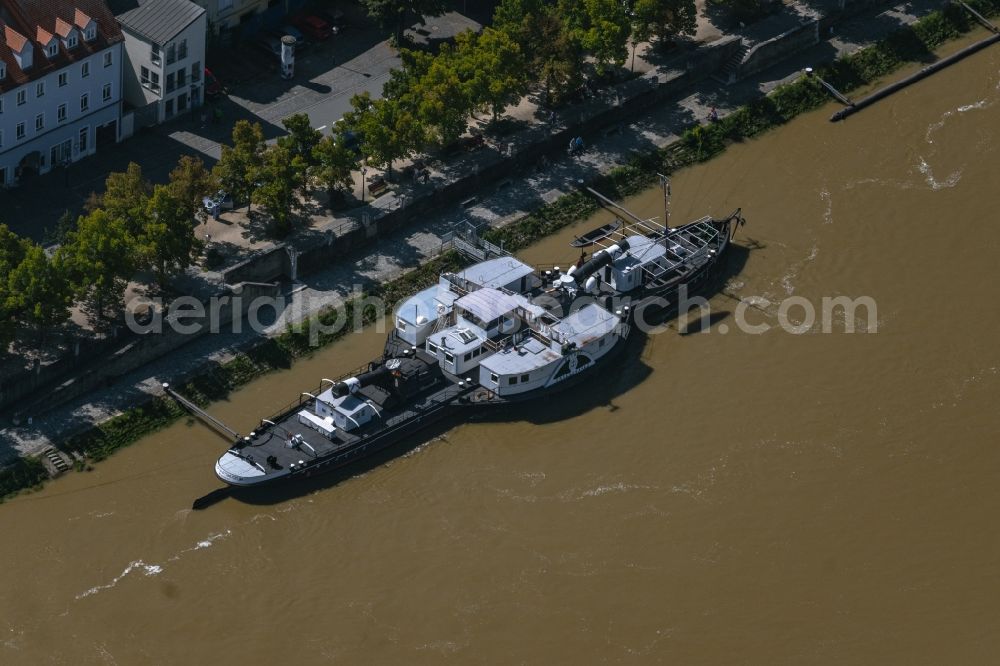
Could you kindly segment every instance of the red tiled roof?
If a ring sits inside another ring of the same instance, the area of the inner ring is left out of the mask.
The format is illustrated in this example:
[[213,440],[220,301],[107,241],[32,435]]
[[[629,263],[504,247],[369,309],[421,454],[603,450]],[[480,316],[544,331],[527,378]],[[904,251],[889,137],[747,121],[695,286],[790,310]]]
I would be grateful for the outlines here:
[[65,21],[61,18],[56,18],[55,23],[55,31],[61,38],[65,38],[69,36],[70,32],[74,29],[73,25]]
[[86,27],[89,23],[91,21],[91,17],[86,14],[77,7],[74,14],[74,24],[82,29]]
[[[119,25],[104,0],[0,0],[0,15],[4,29],[0,35],[0,62],[6,65],[7,75],[0,83],[0,93],[12,89],[105,49],[110,45],[121,42],[123,38]],[[97,38],[91,41],[79,40],[77,47],[71,50],[60,48],[58,55],[48,58],[44,53],[44,46],[52,40],[54,31],[63,37],[68,36],[74,25],[82,30],[93,21],[97,24]],[[26,71],[21,70],[13,54],[21,52],[27,43],[33,43],[37,52],[33,58],[32,66]]]
[[27,42],[27,38],[16,31],[8,25],[4,25],[4,36],[6,44],[13,52],[21,52]]

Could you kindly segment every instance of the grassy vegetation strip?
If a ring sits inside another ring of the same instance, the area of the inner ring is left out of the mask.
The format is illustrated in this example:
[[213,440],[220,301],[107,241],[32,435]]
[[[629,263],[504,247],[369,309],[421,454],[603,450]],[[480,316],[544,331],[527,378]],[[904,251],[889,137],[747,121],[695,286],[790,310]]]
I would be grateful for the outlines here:
[[43,464],[38,458],[32,457],[19,459],[7,467],[0,471],[0,502],[21,492],[26,489],[40,487],[47,477],[47,473]]
[[[317,347],[309,344],[309,323],[303,323],[290,328],[280,335],[266,340],[249,351],[239,353],[228,362],[216,364],[176,388],[193,402],[203,407],[228,396],[230,392],[271,371],[290,367],[295,358],[306,355],[340,338],[352,330],[356,310],[363,326],[372,323],[379,313],[368,297],[376,296],[392,304],[437,281],[439,273],[461,268],[465,263],[457,252],[451,250],[394,280],[382,284],[370,292],[359,295],[346,301],[340,310],[346,313],[346,326],[320,333]],[[91,461],[98,461],[187,415],[186,411],[170,398],[164,396],[154,398],[69,439],[63,447],[84,454]],[[37,458],[27,457],[0,471],[0,502],[26,489],[39,487],[47,477],[43,464]],[[318,318],[325,328],[331,327],[337,315],[333,310],[319,314]]]
[[[728,145],[753,137],[783,124],[802,113],[818,108],[830,101],[829,93],[813,78],[804,78],[779,86],[767,96],[754,100],[715,122],[705,125],[695,123],[683,132],[679,141],[661,149],[632,157],[628,164],[614,168],[596,182],[595,187],[614,199],[637,194],[655,182],[657,172],[669,174],[687,166],[708,160],[724,151]],[[871,46],[819,68],[817,74],[842,92],[848,92],[869,84],[909,63],[933,60],[932,51],[978,25],[967,11],[953,4],[943,9],[935,11],[911,25],[903,27]],[[514,251],[597,211],[598,207],[591,197],[578,191],[543,206],[516,222],[485,234],[486,239]],[[971,0],[968,4],[985,16],[992,16],[1000,12],[1000,0]]]

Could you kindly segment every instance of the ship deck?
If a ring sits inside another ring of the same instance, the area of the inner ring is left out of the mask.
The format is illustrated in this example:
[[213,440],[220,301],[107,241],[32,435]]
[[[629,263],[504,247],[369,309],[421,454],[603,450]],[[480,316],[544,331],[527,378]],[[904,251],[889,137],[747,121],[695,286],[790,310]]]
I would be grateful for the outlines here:
[[[299,413],[305,410],[311,412],[312,400],[305,400],[276,419],[273,425],[266,424],[246,438],[239,450],[240,457],[265,469],[265,474],[292,466],[308,468],[313,463],[331,459],[350,458],[355,448],[379,441],[387,434],[420,420],[455,402],[458,398],[470,392],[472,388],[447,381],[399,408],[386,410],[377,405],[382,416],[373,420],[350,432],[337,428],[332,439],[299,421]],[[294,448],[287,445],[293,435],[301,435],[303,444]]]

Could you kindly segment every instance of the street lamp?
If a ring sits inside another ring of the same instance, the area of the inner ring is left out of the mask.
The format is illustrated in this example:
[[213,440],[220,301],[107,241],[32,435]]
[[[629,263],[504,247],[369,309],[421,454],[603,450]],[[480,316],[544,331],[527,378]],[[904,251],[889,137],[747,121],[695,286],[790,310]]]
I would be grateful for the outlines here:
[[362,203],[366,202],[365,201],[366,176],[367,170],[366,166],[362,166],[360,170],[362,176],[361,199]]

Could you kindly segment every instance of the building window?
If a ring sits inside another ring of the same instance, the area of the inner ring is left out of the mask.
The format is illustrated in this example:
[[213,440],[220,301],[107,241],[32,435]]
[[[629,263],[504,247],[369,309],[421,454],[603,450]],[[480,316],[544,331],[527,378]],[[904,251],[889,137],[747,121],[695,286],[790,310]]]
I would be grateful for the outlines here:
[[44,129],[44,114],[37,114],[35,118],[35,126],[36,132]]
[[177,80],[177,87],[180,88],[186,85],[186,81],[187,73],[186,69],[181,68],[176,72]]
[[151,46],[151,50],[150,59],[152,64],[157,65],[161,65],[161,56],[159,47],[156,43]]
[[89,110],[89,93],[83,93],[80,98],[80,108],[81,112],[85,112]]
[[166,76],[166,80],[165,91],[169,93],[175,90],[175,77],[174,73],[171,73]]
[[89,62],[83,62],[81,66],[81,78],[85,78],[89,76],[90,70]]
[[[3,146],[3,132],[4,131],[0,130],[0,148],[4,147]],[[0,182],[0,185],[2,185],[5,183]]]
[[105,51],[103,58],[103,63],[104,67],[110,67],[112,64],[112,51]]
[[191,78],[192,82],[196,82],[200,81],[201,77],[201,62],[197,62],[191,65]]
[[67,48],[72,49],[76,47],[78,43],[77,37],[75,33],[72,33],[67,39]]
[[524,374],[523,376],[522,374],[520,381],[523,383],[525,383],[529,381],[529,376],[528,374]]
[[45,81],[40,81],[36,83],[36,97],[40,97],[44,96],[45,92]]
[[25,138],[25,122],[19,122],[16,126],[16,140],[20,140]]
[[89,127],[85,127],[80,129],[79,134],[79,152],[83,153],[87,151],[88,147]]
[[6,78],[6,66],[4,63],[0,63],[0,80],[2,80]]
[[53,44],[49,45],[46,49],[46,55],[50,58],[57,57],[59,50],[58,42],[54,42]]
[[490,377],[493,384],[499,384],[499,378],[497,374],[493,373],[492,372]]
[[67,107],[65,103],[58,105],[57,112],[57,122],[64,122],[67,117]]
[[182,39],[179,43],[177,49],[177,60],[184,60],[187,56],[187,46],[186,39]]
[[93,41],[96,37],[96,25],[91,24],[86,30],[85,33],[85,41]]
[[516,384],[518,380],[516,376],[512,376],[508,378],[508,385],[512,385]]
[[24,105],[26,101],[26,90],[19,90],[16,95],[16,104],[19,106]]
[[182,94],[177,97],[177,109],[178,113],[187,110],[188,96],[187,94]]
[[65,71],[58,74],[58,86],[63,87],[67,85],[68,81],[68,75]]
[[4,109],[3,98],[4,97],[0,96],[0,114],[2,114]]
[[160,89],[159,74],[156,72],[151,72],[150,77],[150,86],[153,91],[159,93]]
[[165,104],[165,117],[168,118],[173,116],[174,112],[174,103],[173,99],[168,99]]
[[176,50],[174,44],[167,45],[166,54],[166,64],[173,64],[176,60]]
[[112,89],[111,84],[106,84],[103,86],[102,97],[103,101],[106,102],[110,101],[112,97]]

